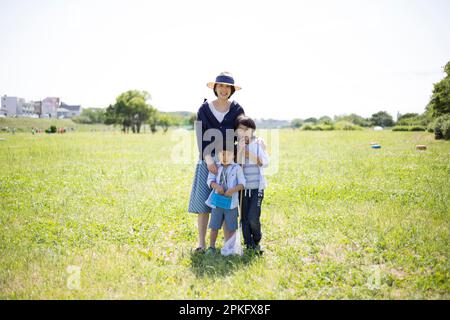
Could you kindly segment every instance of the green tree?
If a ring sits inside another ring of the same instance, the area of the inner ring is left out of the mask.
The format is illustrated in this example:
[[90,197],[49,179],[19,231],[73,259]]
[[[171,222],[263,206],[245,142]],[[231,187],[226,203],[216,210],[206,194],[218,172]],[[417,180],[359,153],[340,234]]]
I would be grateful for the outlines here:
[[394,121],[391,115],[389,114],[385,111],[381,111],[372,115],[370,119],[371,124],[374,126],[390,127],[394,125]]
[[427,107],[427,112],[429,112],[433,118],[435,118],[446,114],[450,114],[450,61],[444,66],[444,71],[446,75],[442,80],[437,83],[435,83],[430,101]]
[[130,90],[123,93],[116,98],[116,102],[114,105],[110,105],[106,110],[105,117],[105,124],[119,124],[123,126],[123,131],[128,133],[131,127],[132,133],[140,133],[141,127],[143,123],[150,122],[155,119],[158,111],[146,102],[150,99],[150,95],[147,91]]
[[300,128],[303,124],[303,120],[298,118],[292,120],[290,125],[292,129],[293,128],[296,129]]
[[354,124],[360,126],[365,127],[369,127],[370,125],[370,121],[367,119],[363,117],[353,113],[349,115],[343,115],[335,116],[335,120],[336,122],[341,121],[346,121]]
[[419,116],[419,114],[417,113],[408,113],[401,115],[400,113],[397,119],[397,121],[413,118]]
[[174,122],[171,116],[167,114],[158,114],[157,121],[157,125],[161,126],[163,129],[163,133],[167,132],[168,129]]
[[73,118],[73,121],[79,123],[89,124],[104,123],[106,119],[106,110],[102,108],[85,108],[87,109],[83,109],[82,113],[78,116]]
[[197,120],[197,116],[196,114],[192,114],[189,118],[188,120],[188,124],[193,128],[196,120]]
[[333,119],[332,121],[331,117],[327,116],[323,116],[319,118],[318,121],[321,124],[331,125],[333,123]]
[[403,115],[399,114],[397,118],[397,122],[396,125],[399,126],[412,126],[416,125],[423,126],[427,126],[429,122],[431,122],[432,119],[428,116],[426,112],[422,114],[412,113],[407,113]]
[[313,117],[307,119],[306,120],[305,118],[304,123],[311,123],[315,124],[319,121],[315,118]]

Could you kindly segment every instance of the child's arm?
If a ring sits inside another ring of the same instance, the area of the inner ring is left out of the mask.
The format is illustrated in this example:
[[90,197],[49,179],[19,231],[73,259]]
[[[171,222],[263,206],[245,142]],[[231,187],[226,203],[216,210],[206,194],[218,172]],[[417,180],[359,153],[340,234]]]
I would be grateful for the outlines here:
[[224,194],[224,190],[223,187],[215,182],[212,182],[210,185],[211,188],[215,189],[217,193],[222,195]]
[[238,142],[237,149],[237,159],[236,163],[239,164],[244,164],[245,162],[246,153],[245,150],[245,141],[246,140],[242,139]]
[[208,187],[215,189],[218,194],[223,194],[224,192],[223,187],[218,184],[214,181],[216,181],[216,175],[210,172],[209,171],[207,179],[207,183]]
[[263,140],[261,138],[257,138],[260,139],[255,143],[258,143],[258,154],[256,154],[250,151],[245,153],[248,153],[248,157],[251,162],[256,164],[261,167],[266,168],[269,164],[269,160],[267,154],[265,150],[266,147]]
[[266,151],[266,146],[264,142],[260,137],[259,140],[257,143],[259,144],[258,151],[258,161],[259,159],[258,165],[264,168],[268,167],[269,163],[269,159],[268,155]]
[[225,193],[225,196],[231,197],[234,193],[239,191],[244,190],[244,186],[243,184],[239,184],[237,185],[233,188],[228,189]]
[[259,166],[263,165],[262,164],[261,158],[259,157],[254,153],[250,151],[246,151],[246,156],[248,156],[250,163],[254,163],[258,165]]

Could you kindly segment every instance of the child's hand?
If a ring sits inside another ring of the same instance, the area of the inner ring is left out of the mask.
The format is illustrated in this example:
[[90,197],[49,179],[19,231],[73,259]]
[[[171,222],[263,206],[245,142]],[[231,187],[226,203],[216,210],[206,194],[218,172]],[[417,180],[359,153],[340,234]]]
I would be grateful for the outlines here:
[[244,149],[246,145],[245,140],[244,138],[243,138],[239,140],[237,146],[237,150],[242,150]]
[[230,189],[226,191],[224,195],[228,197],[232,197],[232,196],[234,192],[232,189]]
[[222,186],[218,185],[215,189],[217,194],[223,195],[224,194],[224,190]]

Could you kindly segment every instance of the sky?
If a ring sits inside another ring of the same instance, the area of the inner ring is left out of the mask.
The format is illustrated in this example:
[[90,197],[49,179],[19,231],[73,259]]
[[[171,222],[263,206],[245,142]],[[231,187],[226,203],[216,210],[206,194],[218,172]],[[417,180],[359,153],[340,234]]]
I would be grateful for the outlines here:
[[242,105],[248,115],[254,118],[290,119],[356,113],[366,117],[380,110],[388,111],[395,117],[398,113],[423,112],[432,92],[433,84],[444,78],[443,67],[450,59],[450,0],[358,0],[236,1],[192,0],[188,1],[100,0],[0,0],[0,95],[18,96],[30,100],[40,100],[48,96],[60,97],[67,104],[80,104],[84,107],[108,107],[121,92],[133,89],[148,91],[152,97],[150,103],[160,111],[197,111],[204,98],[214,99],[213,91],[205,86],[223,71],[231,72],[242,89],[231,97]]

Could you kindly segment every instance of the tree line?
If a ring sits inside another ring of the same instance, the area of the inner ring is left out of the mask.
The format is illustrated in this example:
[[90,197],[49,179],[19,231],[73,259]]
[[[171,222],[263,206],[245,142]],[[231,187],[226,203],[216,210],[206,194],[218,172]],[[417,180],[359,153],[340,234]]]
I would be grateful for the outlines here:
[[187,112],[160,112],[149,103],[151,96],[147,91],[130,90],[119,95],[114,104],[109,105],[106,109],[102,108],[88,108],[83,110],[81,115],[73,119],[76,123],[93,124],[102,123],[108,125],[118,125],[122,127],[122,131],[128,133],[141,133],[143,125],[148,125],[152,133],[156,133],[158,126],[165,132],[172,126],[193,126],[195,119],[195,114]]
[[434,132],[436,139],[450,139],[450,60],[444,67],[445,77],[440,81],[434,85],[430,100],[423,113],[412,113],[398,114],[396,122],[388,112],[384,111],[380,111],[367,118],[355,114],[334,116],[333,120],[330,116],[323,116],[319,118],[295,119],[291,121],[291,128],[300,128],[306,130],[332,130],[336,129],[351,130],[355,130],[373,126],[390,127],[395,131],[425,131]]
[[[312,117],[305,119],[293,119],[290,123],[291,128],[300,128],[304,130],[360,130],[365,127],[379,126],[384,127],[393,127],[394,131],[427,131],[434,132],[437,139],[450,139],[450,61],[444,66],[445,77],[434,85],[430,100],[422,114],[414,113],[398,114],[396,122],[387,111],[380,111],[366,118],[356,114],[333,116],[335,117],[324,116],[317,118]],[[192,127],[196,117],[194,113],[186,112],[160,112],[149,103],[151,96],[147,91],[130,90],[119,95],[114,104],[109,105],[106,109],[100,108],[94,108],[84,109],[81,115],[73,119],[77,123],[103,123],[109,125],[120,125],[124,132],[140,133],[143,125],[148,125],[154,134],[159,126],[165,132],[172,126],[188,126]]]

